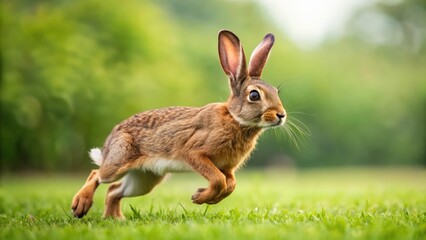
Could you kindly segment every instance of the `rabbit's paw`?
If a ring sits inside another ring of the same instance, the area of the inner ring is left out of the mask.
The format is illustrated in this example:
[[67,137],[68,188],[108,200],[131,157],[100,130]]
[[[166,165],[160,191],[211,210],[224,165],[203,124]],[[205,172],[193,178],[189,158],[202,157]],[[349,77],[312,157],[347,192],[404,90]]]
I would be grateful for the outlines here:
[[211,197],[207,188],[199,188],[193,196],[192,194],[192,197],[193,203],[200,204],[207,203],[211,198]]
[[73,199],[71,208],[72,208],[73,215],[76,217],[81,218],[86,215],[93,203],[93,195],[89,195],[82,193],[78,193]]

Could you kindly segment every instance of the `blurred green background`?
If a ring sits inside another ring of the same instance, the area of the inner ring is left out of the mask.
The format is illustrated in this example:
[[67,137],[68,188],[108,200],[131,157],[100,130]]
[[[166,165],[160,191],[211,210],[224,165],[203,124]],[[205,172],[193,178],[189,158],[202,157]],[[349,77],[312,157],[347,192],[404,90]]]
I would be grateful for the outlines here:
[[426,166],[426,2],[421,0],[391,1],[374,1],[357,8],[342,22],[339,34],[333,34],[312,45],[305,46],[292,38],[261,1],[197,1],[148,0],[112,1],[93,0],[77,1],[40,1],[17,0],[1,2],[1,89],[0,154],[2,171],[77,171],[92,167],[86,152],[92,147],[101,146],[114,125],[137,112],[172,105],[198,106],[227,99],[229,92],[227,80],[219,64],[217,53],[217,34],[220,29],[230,29],[241,38],[247,57],[267,32],[273,32],[277,38],[263,76],[265,80],[281,88],[281,97],[289,115],[301,121],[309,128],[311,136],[298,135],[298,149],[284,131],[270,130],[261,137],[257,149],[248,163],[249,167],[272,167],[373,166]]

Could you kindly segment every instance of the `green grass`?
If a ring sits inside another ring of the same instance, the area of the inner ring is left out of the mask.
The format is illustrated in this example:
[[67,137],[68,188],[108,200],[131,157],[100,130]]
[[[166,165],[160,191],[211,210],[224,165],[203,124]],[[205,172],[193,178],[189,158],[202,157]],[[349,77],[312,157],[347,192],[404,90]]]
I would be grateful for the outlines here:
[[82,219],[71,218],[69,209],[71,198],[83,183],[86,176],[32,175],[11,175],[2,177],[0,201],[0,239],[174,239],[426,239],[426,171],[422,169],[326,169],[311,171],[264,171],[240,172],[237,176],[237,188],[232,195],[217,205],[207,207],[192,204],[190,200],[191,195],[197,188],[206,185],[205,181],[194,174],[177,174],[146,196],[122,200],[123,211],[128,220],[120,221],[101,219],[106,185],[100,187],[95,197],[95,203],[88,215]]

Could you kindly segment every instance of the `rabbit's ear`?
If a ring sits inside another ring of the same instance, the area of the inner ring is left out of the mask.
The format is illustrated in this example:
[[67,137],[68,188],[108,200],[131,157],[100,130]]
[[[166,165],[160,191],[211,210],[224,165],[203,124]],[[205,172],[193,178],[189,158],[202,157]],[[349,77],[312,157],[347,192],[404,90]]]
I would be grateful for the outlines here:
[[245,80],[247,79],[248,75],[245,56],[244,53],[243,48],[237,36],[231,32],[227,30],[223,30],[219,32],[218,41],[218,46],[220,62],[224,71],[228,76],[230,78],[230,82],[233,93],[238,95],[239,90]]
[[262,71],[265,65],[269,55],[271,49],[274,43],[275,39],[273,34],[267,34],[262,41],[256,48],[253,52],[250,59],[249,66],[249,74],[251,77],[260,78],[261,76]]

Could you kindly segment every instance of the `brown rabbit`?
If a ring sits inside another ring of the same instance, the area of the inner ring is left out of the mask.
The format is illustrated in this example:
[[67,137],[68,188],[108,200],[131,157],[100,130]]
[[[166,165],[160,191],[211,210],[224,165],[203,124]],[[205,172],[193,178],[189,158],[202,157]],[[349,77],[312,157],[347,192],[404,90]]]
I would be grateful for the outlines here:
[[[213,103],[199,108],[189,107],[171,107],[147,111],[134,115],[116,126],[106,140],[103,149],[91,149],[90,156],[100,169],[92,171],[84,185],[74,197],[71,206],[75,217],[83,217],[89,210],[92,204],[94,192],[100,183],[111,183],[106,198],[104,217],[124,218],[120,208],[120,200],[124,197],[140,196],[149,193],[169,172],[196,171],[209,181],[209,187],[198,189],[192,197],[192,201],[197,204],[216,204],[232,193],[236,185],[234,173],[244,162],[255,147],[257,139],[264,129],[284,125],[286,113],[280,100],[277,89],[259,79],[274,41],[274,35],[267,34],[254,51],[247,68],[244,52],[239,40],[231,31],[223,30],[219,32],[218,41],[220,62],[224,71],[229,78],[231,94],[226,103]],[[112,183],[122,177],[124,181]]]

